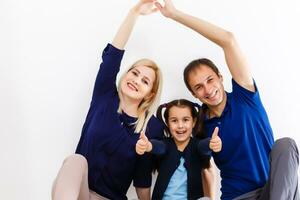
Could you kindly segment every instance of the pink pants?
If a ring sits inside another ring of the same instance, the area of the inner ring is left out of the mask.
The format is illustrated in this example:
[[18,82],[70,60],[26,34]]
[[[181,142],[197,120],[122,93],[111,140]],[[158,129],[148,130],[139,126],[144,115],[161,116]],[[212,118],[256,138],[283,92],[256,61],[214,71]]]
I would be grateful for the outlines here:
[[108,200],[107,198],[103,197],[95,192],[90,190],[88,184],[88,164],[86,158],[81,155],[77,154],[73,154],[65,159],[61,168],[53,184],[52,191],[52,200]]

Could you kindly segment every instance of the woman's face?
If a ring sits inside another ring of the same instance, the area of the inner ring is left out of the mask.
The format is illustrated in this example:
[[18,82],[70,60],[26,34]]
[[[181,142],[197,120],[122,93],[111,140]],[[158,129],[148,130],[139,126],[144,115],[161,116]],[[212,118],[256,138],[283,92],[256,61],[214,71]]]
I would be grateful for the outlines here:
[[192,134],[192,131],[195,124],[195,121],[192,116],[191,109],[188,107],[182,107],[174,106],[169,109],[168,126],[171,134],[177,146],[183,144],[187,144]]
[[146,97],[151,94],[152,89],[155,79],[155,72],[152,68],[142,65],[137,65],[128,71],[121,81],[121,91],[124,96],[134,101],[140,102],[141,101]]

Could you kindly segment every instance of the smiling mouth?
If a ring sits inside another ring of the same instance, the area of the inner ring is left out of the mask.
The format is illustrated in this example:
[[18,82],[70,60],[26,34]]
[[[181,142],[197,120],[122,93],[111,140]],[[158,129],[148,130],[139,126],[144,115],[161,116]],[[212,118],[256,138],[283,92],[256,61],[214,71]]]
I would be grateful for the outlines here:
[[218,91],[217,90],[210,95],[205,98],[207,99],[214,99],[212,98],[216,97]]
[[187,132],[185,131],[179,131],[181,132],[176,131],[176,134],[181,135],[185,134]]
[[137,93],[138,89],[131,83],[127,83],[127,86],[132,90],[136,91]]

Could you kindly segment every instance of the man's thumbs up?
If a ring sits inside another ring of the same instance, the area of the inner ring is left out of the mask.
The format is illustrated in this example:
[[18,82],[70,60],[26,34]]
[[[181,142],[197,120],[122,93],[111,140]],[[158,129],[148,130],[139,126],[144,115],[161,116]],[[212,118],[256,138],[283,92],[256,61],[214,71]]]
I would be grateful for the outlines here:
[[218,136],[219,128],[217,127],[215,128],[213,133],[209,144],[209,148],[214,152],[216,152],[216,153],[221,151],[222,147],[222,143],[221,138]]

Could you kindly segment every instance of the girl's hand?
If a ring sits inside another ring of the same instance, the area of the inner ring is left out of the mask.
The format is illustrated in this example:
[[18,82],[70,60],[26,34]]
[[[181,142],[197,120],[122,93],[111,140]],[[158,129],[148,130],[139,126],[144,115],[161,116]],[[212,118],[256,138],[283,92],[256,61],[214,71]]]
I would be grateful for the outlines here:
[[165,17],[172,18],[172,17],[177,10],[176,9],[171,0],[164,0],[164,6],[162,6],[159,2],[155,2],[155,5],[157,8]]
[[140,155],[142,155],[146,152],[150,152],[152,149],[152,145],[150,141],[148,139],[143,131],[140,133],[140,137],[136,144],[136,153]]
[[222,147],[222,141],[220,137],[218,136],[219,128],[217,127],[215,128],[213,133],[209,144],[209,148],[214,152],[216,153],[221,151]]
[[159,9],[155,8],[154,4],[155,0],[141,0],[134,6],[133,10],[140,15],[148,15],[157,11]]

